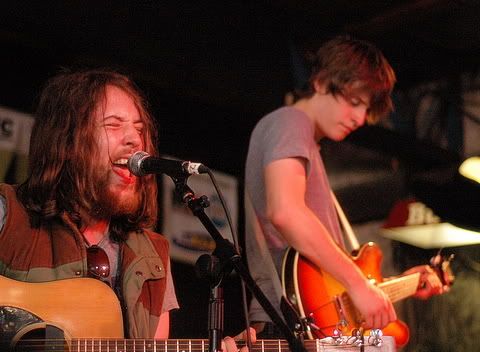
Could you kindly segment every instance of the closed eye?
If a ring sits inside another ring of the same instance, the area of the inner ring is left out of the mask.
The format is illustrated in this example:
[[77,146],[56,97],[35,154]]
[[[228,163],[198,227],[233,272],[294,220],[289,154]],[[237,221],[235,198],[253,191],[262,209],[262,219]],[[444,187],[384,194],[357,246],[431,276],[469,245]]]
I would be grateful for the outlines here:
[[116,116],[110,116],[103,119],[103,126],[105,127],[116,128],[120,127],[122,122],[120,118]]
[[136,122],[135,127],[139,134],[143,134],[144,132],[144,124],[142,123],[137,123]]
[[349,100],[350,104],[353,106],[358,106],[362,104],[362,102],[359,98],[353,97],[352,96]]

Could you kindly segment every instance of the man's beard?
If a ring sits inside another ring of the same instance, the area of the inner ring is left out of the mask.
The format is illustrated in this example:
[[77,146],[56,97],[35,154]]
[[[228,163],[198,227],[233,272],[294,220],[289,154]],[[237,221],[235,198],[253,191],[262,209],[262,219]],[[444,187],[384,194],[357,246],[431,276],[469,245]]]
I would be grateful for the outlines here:
[[98,198],[91,211],[91,215],[96,218],[103,219],[110,219],[114,217],[130,216],[136,213],[140,206],[141,199],[138,183],[135,185],[136,191],[127,193],[119,194],[115,193],[111,188],[109,180],[109,172],[106,172],[102,175],[96,174],[97,181],[94,183],[95,193]]

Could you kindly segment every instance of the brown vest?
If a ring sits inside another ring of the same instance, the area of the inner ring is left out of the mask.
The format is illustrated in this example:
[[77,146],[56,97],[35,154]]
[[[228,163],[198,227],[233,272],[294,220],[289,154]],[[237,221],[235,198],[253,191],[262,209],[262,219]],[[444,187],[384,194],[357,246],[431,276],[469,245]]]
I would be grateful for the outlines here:
[[[41,282],[87,276],[86,250],[83,238],[77,227],[70,221],[68,216],[63,216],[62,220],[52,221],[48,227],[32,228],[26,210],[16,197],[15,189],[11,185],[0,184],[0,194],[6,198],[7,215],[4,226],[0,234],[0,275],[25,282]],[[126,242],[121,245],[121,269],[122,295],[126,304],[128,321],[128,338],[150,338],[154,336],[160,317],[166,286],[168,258],[168,240],[156,233],[148,230],[130,233]]]

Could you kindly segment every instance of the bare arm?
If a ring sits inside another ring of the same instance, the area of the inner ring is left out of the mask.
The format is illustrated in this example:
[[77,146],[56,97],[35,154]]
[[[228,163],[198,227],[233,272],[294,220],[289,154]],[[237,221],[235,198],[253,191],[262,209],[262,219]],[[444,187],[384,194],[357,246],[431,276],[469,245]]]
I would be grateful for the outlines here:
[[168,311],[163,313],[160,316],[159,323],[154,337],[157,339],[167,339],[169,336],[169,313]]
[[329,273],[346,288],[356,306],[360,311],[365,319],[366,327],[382,328],[389,322],[396,319],[396,314],[390,301],[384,292],[368,282],[360,270],[349,257],[334,241],[325,227],[305,203],[306,179],[304,160],[297,158],[289,158],[272,162],[265,169],[265,175],[267,210],[267,215],[271,222],[291,246],[314,264]]

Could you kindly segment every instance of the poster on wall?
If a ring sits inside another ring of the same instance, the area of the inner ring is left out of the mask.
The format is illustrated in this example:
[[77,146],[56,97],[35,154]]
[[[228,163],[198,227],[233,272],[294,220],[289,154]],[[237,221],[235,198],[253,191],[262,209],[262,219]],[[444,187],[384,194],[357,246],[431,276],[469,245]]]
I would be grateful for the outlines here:
[[[163,221],[161,233],[170,241],[170,253],[172,260],[194,265],[199,256],[203,254],[211,254],[215,247],[215,243],[206,229],[198,218],[194,216],[186,204],[177,199],[174,183],[170,177],[162,175],[162,217]],[[208,197],[210,205],[205,209],[205,213],[210,219],[222,236],[232,242],[233,240],[225,211],[222,206],[220,199],[210,178],[207,174],[191,175],[186,182],[197,198],[204,196]],[[232,225],[236,232],[238,226],[238,201],[237,178],[217,171],[213,171],[218,187],[221,191],[232,220]]]
[[23,113],[4,107],[0,107],[0,182],[18,183],[22,181],[26,178],[28,163],[27,157],[28,157],[29,142],[34,119],[32,115]]

